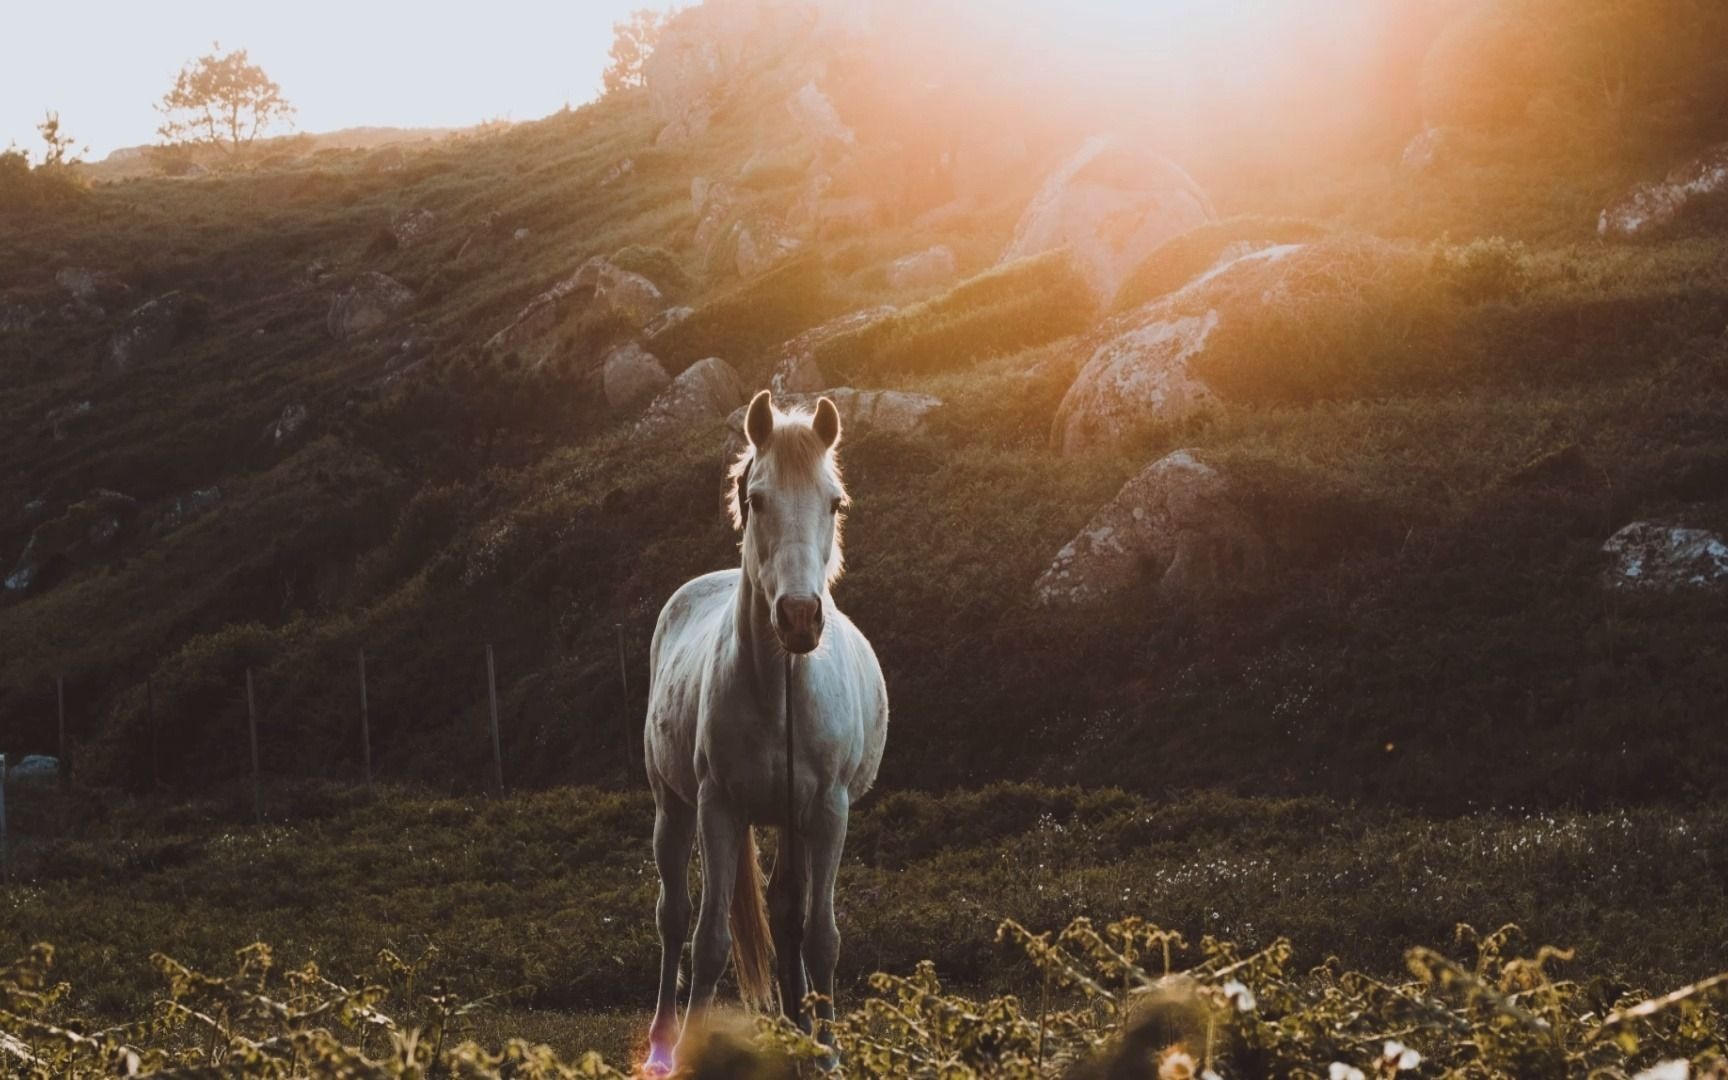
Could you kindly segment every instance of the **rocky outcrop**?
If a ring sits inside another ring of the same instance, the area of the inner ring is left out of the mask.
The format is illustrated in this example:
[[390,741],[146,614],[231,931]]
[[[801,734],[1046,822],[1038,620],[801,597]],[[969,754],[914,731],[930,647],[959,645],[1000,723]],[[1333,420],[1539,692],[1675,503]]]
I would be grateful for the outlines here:
[[114,373],[123,373],[142,363],[147,363],[164,356],[179,338],[184,327],[188,304],[184,295],[176,290],[142,304],[127,315],[122,325],[110,338],[104,352],[104,369]]
[[642,65],[652,114],[662,126],[656,138],[657,145],[673,145],[705,134],[715,112],[744,75],[764,62],[797,55],[792,43],[815,25],[816,12],[807,5],[769,0],[712,0],[680,10],[665,26],[653,51]]
[[816,353],[824,343],[846,334],[860,330],[894,314],[897,309],[889,304],[849,313],[801,333],[781,346],[773,363],[769,384],[777,399],[789,394],[810,394],[827,388],[828,382],[816,359]]
[[722,359],[708,358],[697,362],[683,372],[654,399],[636,426],[636,433],[645,437],[724,417],[746,403],[744,387],[736,371]]
[[924,251],[905,256],[891,262],[886,270],[889,287],[899,290],[921,289],[950,284],[958,277],[958,266],[953,250],[946,245],[936,245]]
[[1111,601],[1150,579],[1161,593],[1184,594],[1226,583],[1253,579],[1264,572],[1266,546],[1250,515],[1242,508],[1227,477],[1190,450],[1180,450],[1155,461],[1124,486],[1112,501],[1100,509],[1059,553],[1033,587],[1035,601],[1048,606],[1089,606]]
[[137,501],[120,493],[98,489],[82,500],[69,506],[61,516],[36,527],[26,548],[3,582],[4,588],[15,593],[41,587],[58,567],[75,562],[85,555],[110,547],[137,512]]
[[352,339],[381,328],[414,302],[416,296],[411,289],[387,275],[377,272],[367,272],[358,276],[350,285],[333,296],[326,322],[328,333],[339,339]]
[[1100,301],[1108,304],[1127,275],[1162,243],[1216,217],[1208,197],[1182,169],[1169,159],[1112,137],[1094,136],[1050,175],[1022,215],[1001,261],[1005,262],[1062,247],[1069,247],[1076,265]]
[[437,219],[432,211],[422,208],[418,208],[398,215],[391,224],[390,232],[399,246],[403,248],[411,247],[430,236]]
[[1062,400],[1052,428],[1052,444],[1065,455],[1114,444],[1148,422],[1175,420],[1218,402],[1214,394],[1193,372],[1194,363],[1204,352],[1221,322],[1229,319],[1235,284],[1276,286],[1276,282],[1259,282],[1259,274],[1302,250],[1301,245],[1282,245],[1251,251],[1209,271],[1175,293],[1112,318],[1079,345],[1083,358],[1079,373]]
[[833,144],[849,147],[855,140],[854,132],[842,121],[832,99],[811,79],[788,98],[786,107],[796,129],[814,145]]
[[584,316],[615,317],[633,331],[644,329],[665,306],[661,291],[644,276],[619,268],[602,256],[589,258],[570,276],[530,301],[508,326],[494,334],[483,346],[488,352],[531,351],[565,321]]
[[1728,142],[1714,147],[1698,157],[1670,171],[1663,180],[1642,182],[1634,186],[1602,211],[1598,221],[1598,233],[1602,238],[1628,241],[1654,238],[1672,232],[1685,216],[1707,205],[1728,205]]
[[221,502],[222,494],[219,487],[212,487],[193,490],[185,494],[175,496],[171,503],[159,513],[150,527],[151,534],[161,535],[174,531],[189,522],[210,512]]
[[752,277],[762,273],[785,261],[800,251],[803,245],[802,239],[779,222],[765,215],[751,215],[734,223],[729,236],[733,253],[732,266],[740,277]]
[[1604,543],[1603,552],[1612,560],[1606,572],[1607,583],[1613,588],[1654,593],[1728,588],[1728,541],[1718,534],[1702,529],[1645,521],[1627,524]]
[[[840,386],[817,393],[775,395],[775,405],[784,411],[813,407],[823,395],[835,403],[848,439],[873,433],[912,437],[923,432],[931,417],[944,403],[941,398],[926,394],[889,390],[862,390]],[[723,453],[725,462],[734,461],[747,442],[744,426],[748,405],[735,409],[728,419],[728,439]]]
[[615,410],[626,411],[650,401],[670,384],[670,379],[658,359],[636,344],[630,343],[614,349],[605,357],[602,367],[603,392],[609,405]]
[[55,281],[70,296],[70,302],[62,308],[62,315],[70,321],[102,319],[111,306],[125,303],[131,294],[130,288],[113,273],[78,267],[65,267],[56,272]]
[[29,330],[44,314],[40,309],[19,301],[0,295],[0,334],[20,333]]

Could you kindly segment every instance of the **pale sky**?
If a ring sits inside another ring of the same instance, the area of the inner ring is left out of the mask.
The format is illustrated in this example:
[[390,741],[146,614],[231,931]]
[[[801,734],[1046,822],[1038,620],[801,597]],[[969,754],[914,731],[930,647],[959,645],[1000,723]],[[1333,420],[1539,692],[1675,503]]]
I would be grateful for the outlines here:
[[[596,97],[615,22],[636,8],[680,6],[665,0],[489,0],[465,4],[358,0],[0,0],[0,148],[11,142],[39,154],[36,125],[51,108],[93,161],[120,147],[154,143],[160,117],[153,109],[183,64],[220,43],[224,49],[245,48],[297,108],[295,130],[320,133],[355,126],[458,127],[491,119],[532,120]],[[1174,58],[1203,69],[1217,64],[1206,53],[1228,40],[1237,67],[1253,69],[1240,47],[1252,39],[1277,50],[1292,28],[1330,22],[1340,5],[1370,9],[1372,0],[924,0],[916,0],[984,33],[986,26],[1021,42],[1026,62],[1047,69],[1060,51],[1079,61],[1071,76],[1086,83],[1117,61],[1133,76],[1156,53],[1162,69]]]

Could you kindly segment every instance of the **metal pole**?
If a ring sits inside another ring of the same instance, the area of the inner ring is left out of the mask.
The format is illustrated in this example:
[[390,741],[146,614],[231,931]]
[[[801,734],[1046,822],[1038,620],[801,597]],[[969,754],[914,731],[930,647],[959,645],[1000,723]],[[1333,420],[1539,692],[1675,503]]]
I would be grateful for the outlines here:
[[500,795],[504,790],[499,721],[497,703],[494,652],[493,647],[489,642],[486,647],[486,654],[492,743],[494,754],[494,775],[496,787]]
[[261,824],[262,818],[259,761],[253,675],[252,670],[249,666],[246,670],[246,684],[252,775],[252,790],[255,821]]
[[622,624],[618,622],[615,626],[620,668],[620,673],[623,696],[623,706],[622,711],[624,731],[624,756],[627,767],[634,763],[634,755],[632,749],[633,726],[631,722],[631,708],[624,636]]
[[361,730],[365,783],[368,794],[372,793],[372,773],[369,728],[369,711],[367,691],[366,656],[363,647],[358,654],[361,718]]

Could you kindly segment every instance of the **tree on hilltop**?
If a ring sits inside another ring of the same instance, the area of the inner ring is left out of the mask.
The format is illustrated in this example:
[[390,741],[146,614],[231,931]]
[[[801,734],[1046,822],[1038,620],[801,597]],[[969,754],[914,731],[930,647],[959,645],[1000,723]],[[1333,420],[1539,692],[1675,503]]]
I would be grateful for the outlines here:
[[655,10],[642,9],[632,13],[627,21],[614,23],[614,39],[610,51],[610,63],[602,74],[604,92],[608,95],[644,84],[643,65],[653,50],[668,19],[667,13]]
[[185,65],[157,108],[165,118],[157,133],[170,144],[196,143],[222,147],[232,152],[252,143],[259,135],[277,123],[289,124],[295,109],[281,94],[281,88],[257,65],[250,62],[245,49],[223,53],[216,43],[212,53]]

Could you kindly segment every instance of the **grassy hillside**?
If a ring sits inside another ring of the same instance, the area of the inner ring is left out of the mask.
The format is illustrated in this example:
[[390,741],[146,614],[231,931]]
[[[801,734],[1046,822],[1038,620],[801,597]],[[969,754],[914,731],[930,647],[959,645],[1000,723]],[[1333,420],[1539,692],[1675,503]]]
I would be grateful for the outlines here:
[[[1338,308],[1268,309],[1237,327],[1209,370],[1227,408],[1142,432],[1129,446],[1059,460],[1044,437],[1095,317],[1056,257],[992,269],[1055,146],[983,202],[932,218],[906,213],[811,241],[796,261],[743,280],[701,264],[690,195],[696,177],[733,182],[741,221],[797,202],[800,144],[752,119],[787,90],[771,72],[738,92],[703,140],[659,148],[643,95],[630,94],[494,134],[405,149],[330,151],[207,177],[100,185],[52,211],[0,215],[0,296],[43,317],[0,339],[0,564],[13,565],[37,525],[100,487],[136,498],[140,511],[113,547],[59,562],[45,585],[0,599],[0,747],[12,754],[53,749],[53,680],[66,677],[72,741],[88,780],[194,790],[243,770],[243,669],[257,670],[265,769],[280,776],[357,776],[355,656],[368,650],[376,761],[383,775],[469,791],[487,776],[482,646],[498,653],[506,774],[513,784],[630,784],[648,638],[657,607],[681,580],[736,558],[718,509],[719,423],[643,443],[601,402],[595,367],[622,328],[586,319],[556,328],[546,362],[480,347],[532,299],[597,254],[643,270],[693,315],[656,346],[670,370],[718,354],[759,386],[780,342],[836,314],[891,302],[894,318],[824,345],[819,360],[846,383],[932,392],[948,401],[927,436],[856,438],[844,453],[856,500],[840,601],[875,640],[887,668],[897,724],[884,782],[927,789],[1015,776],[1115,784],[1146,793],[1193,786],[1285,795],[1341,792],[1420,807],[1693,801],[1721,794],[1727,754],[1708,721],[1728,698],[1721,596],[1630,600],[1599,589],[1600,542],[1626,521],[1680,514],[1703,528],[1728,525],[1728,283],[1718,225],[1703,219],[1664,243],[1612,248],[1594,238],[1595,209],[1692,143],[1645,139],[1618,156],[1485,133],[1432,175],[1396,170],[1397,144],[1375,142],[1275,182],[1218,164],[1200,174],[1226,223],[1159,251],[1133,280],[1136,297],[1166,290],[1254,220],[1351,252],[1384,237],[1402,254],[1399,275],[1366,279]],[[1202,449],[1250,480],[1281,556],[1268,581],[1181,601],[1142,595],[1102,613],[1066,616],[1030,607],[1030,584],[1087,517],[1150,459],[1182,446]],[[101,359],[127,309],[173,289],[190,299],[166,354],[116,374]],[[416,297],[383,331],[343,341],[325,329],[331,296],[366,271],[393,275]],[[960,283],[894,289],[885,264],[940,241],[957,253]],[[93,313],[60,315],[64,268],[104,270],[128,287]],[[169,519],[175,499],[215,487],[221,502],[183,524]],[[404,242],[392,227],[422,209],[430,228]],[[266,430],[295,408],[308,420],[285,440]],[[632,701],[616,678],[621,626]]]

